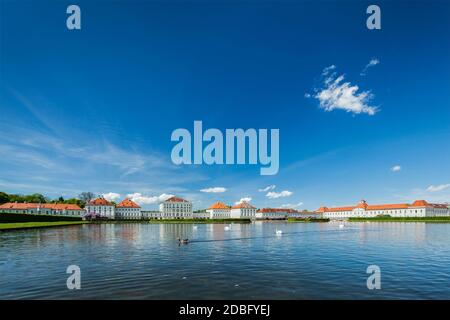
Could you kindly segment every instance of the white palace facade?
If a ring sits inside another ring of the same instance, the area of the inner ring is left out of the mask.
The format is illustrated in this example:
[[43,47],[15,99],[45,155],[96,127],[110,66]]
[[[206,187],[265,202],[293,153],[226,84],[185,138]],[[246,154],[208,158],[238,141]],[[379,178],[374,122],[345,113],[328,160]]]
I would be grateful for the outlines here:
[[257,209],[249,203],[244,201],[238,204],[237,204],[231,208],[230,217],[232,218],[255,219],[256,217],[256,213]]
[[316,212],[320,214],[325,218],[336,219],[342,219],[354,217],[375,217],[380,216],[403,217],[435,217],[450,216],[450,208],[448,204],[433,204],[423,200],[417,200],[410,204],[406,203],[394,204],[370,205],[364,200],[361,200],[356,206],[338,207],[331,208],[325,207],[319,208]]
[[193,219],[193,210],[191,202],[181,198],[177,197],[172,197],[161,203],[159,207],[162,220],[163,219]]
[[130,199],[127,198],[123,200],[123,201],[116,205],[115,214],[115,219],[133,220],[137,220],[142,219],[142,216],[141,207]]
[[0,213],[10,213],[31,214],[54,215],[59,216],[63,216],[84,217],[85,211],[76,204],[69,204],[33,203],[18,203],[7,203],[0,205]]
[[85,208],[87,215],[99,216],[104,217],[110,219],[115,219],[115,205],[104,198],[100,197],[90,201],[86,204]]
[[212,205],[206,210],[208,214],[208,218],[213,219],[224,219],[231,218],[231,207],[224,204],[225,203],[219,202],[217,202]]

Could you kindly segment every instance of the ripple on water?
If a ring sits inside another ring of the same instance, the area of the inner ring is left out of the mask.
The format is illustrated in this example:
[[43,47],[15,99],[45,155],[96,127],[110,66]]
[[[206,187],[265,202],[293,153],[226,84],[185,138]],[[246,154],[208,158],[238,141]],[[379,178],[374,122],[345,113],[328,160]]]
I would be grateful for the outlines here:
[[[450,224],[382,223],[348,223],[343,230],[336,224],[278,223],[233,224],[227,232],[222,225],[199,225],[196,229],[186,224],[109,224],[0,233],[0,251],[1,299],[247,299],[436,299],[450,299]],[[79,265],[82,273],[82,290],[66,290],[66,267],[71,264]],[[366,268],[373,264],[379,265],[382,273],[382,290],[368,290],[366,286]],[[190,244],[179,246],[175,239],[179,236],[193,240]],[[283,236],[275,236],[276,228],[283,230]]]

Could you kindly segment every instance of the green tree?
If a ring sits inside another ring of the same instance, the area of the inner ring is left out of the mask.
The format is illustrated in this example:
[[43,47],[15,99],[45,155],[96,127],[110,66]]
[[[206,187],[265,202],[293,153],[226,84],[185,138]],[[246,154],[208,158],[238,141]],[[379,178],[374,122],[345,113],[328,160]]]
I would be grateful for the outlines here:
[[10,198],[9,194],[8,194],[4,192],[0,192],[0,204],[4,204],[5,203],[10,202]]
[[83,192],[79,195],[79,199],[84,203],[87,203],[96,197],[95,196],[92,192]]
[[23,202],[38,203],[46,203],[47,201],[47,200],[42,194],[36,193],[35,194],[27,195],[23,197]]

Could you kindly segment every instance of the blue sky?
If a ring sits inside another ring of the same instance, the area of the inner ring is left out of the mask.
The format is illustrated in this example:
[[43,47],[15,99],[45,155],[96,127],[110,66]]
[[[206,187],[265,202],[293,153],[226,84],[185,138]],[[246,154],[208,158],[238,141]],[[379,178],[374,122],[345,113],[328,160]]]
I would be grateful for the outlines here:
[[[66,1],[0,1],[0,190],[11,193],[42,193],[52,197],[70,197],[84,191],[123,197],[130,194],[148,208],[155,208],[158,200],[171,193],[193,200],[195,208],[203,208],[218,200],[231,204],[245,197],[259,207],[294,206],[298,209],[315,209],[322,205],[352,204],[364,198],[370,203],[408,202],[419,198],[437,202],[450,201],[450,3],[445,1],[404,3],[399,1],[377,2],[382,11],[382,30],[366,29],[367,1],[280,1],[276,2],[204,1],[77,1],[82,13],[82,30],[70,31],[66,28]],[[258,166],[174,166],[170,159],[172,131],[178,128],[192,129],[194,120],[202,120],[204,128],[255,128],[280,129],[280,170],[276,176],[260,176]],[[210,188],[223,192],[201,192]]]

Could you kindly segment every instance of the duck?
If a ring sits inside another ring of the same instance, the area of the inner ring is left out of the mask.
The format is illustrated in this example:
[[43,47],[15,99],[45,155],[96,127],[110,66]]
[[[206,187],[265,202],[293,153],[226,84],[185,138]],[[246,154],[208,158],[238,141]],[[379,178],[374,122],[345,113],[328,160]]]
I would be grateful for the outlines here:
[[189,243],[189,239],[182,239],[178,237],[177,239],[180,244],[188,244]]

